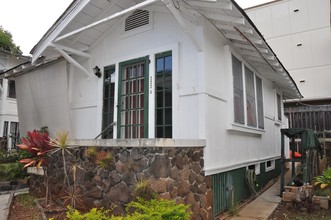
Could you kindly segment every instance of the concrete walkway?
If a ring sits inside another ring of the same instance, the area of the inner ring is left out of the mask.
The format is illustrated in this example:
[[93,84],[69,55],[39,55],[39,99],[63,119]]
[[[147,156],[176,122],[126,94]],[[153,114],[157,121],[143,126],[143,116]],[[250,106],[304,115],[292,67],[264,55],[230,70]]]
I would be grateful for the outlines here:
[[[266,220],[272,213],[281,201],[283,197],[280,197],[280,176],[277,181],[270,187],[254,200],[246,206],[241,210],[239,212],[237,216],[225,218],[228,220],[228,219],[235,220]],[[290,172],[287,172],[285,176],[285,182],[287,182],[290,178]]]
[[9,193],[7,194],[0,194],[0,220],[7,220],[9,212],[10,205],[12,197],[13,197],[13,193]]
[[25,193],[28,192],[29,189],[27,188],[22,188],[24,189],[20,189],[11,191],[4,191],[0,192],[0,220],[6,220],[8,219],[9,211],[12,200],[15,194],[16,195],[21,193]]

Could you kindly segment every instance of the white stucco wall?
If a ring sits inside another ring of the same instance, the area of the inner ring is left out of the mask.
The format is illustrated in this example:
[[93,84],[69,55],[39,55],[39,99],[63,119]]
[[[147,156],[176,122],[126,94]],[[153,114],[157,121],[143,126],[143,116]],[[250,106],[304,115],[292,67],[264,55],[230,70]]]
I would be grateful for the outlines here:
[[330,19],[330,0],[283,0],[259,7],[253,8],[246,11],[249,16],[259,29],[292,76],[299,88],[305,99],[316,99],[331,98],[331,91],[329,87],[331,67],[331,42]]

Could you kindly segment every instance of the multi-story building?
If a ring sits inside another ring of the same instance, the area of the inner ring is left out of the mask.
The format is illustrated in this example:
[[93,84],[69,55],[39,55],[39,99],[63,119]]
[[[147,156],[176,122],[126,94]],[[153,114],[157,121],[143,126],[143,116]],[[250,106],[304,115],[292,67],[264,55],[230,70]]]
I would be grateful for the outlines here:
[[285,97],[285,108],[286,112],[289,116],[291,127],[303,127],[312,129],[318,131],[331,130],[331,91],[330,87],[331,77],[331,42],[330,19],[330,0],[278,0],[246,9],[248,15],[264,36],[267,42],[273,49],[291,75],[305,98],[293,100]]

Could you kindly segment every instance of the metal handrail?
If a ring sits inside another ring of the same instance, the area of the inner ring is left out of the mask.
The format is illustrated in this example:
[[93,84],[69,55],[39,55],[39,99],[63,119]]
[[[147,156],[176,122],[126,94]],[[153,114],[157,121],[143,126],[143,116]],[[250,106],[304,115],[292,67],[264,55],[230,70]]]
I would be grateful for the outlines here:
[[112,123],[107,126],[107,127],[102,130],[100,134],[95,137],[94,139],[96,139],[100,136],[110,127],[117,124],[115,123],[117,122],[112,122]]

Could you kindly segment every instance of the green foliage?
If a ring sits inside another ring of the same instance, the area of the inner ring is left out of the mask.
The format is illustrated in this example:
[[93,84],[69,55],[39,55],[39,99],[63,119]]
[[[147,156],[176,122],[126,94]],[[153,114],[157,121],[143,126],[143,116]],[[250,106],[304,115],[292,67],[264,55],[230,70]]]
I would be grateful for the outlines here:
[[139,219],[144,220],[142,219],[165,220],[186,220],[190,219],[191,214],[188,210],[189,206],[182,204],[176,204],[176,202],[171,200],[157,199],[153,199],[148,201],[138,198],[138,202],[134,201],[129,203],[127,207],[127,211],[133,208],[135,211],[130,215],[128,215],[126,219],[138,220]]
[[27,175],[25,170],[23,170],[23,165],[19,163],[9,163],[7,164],[0,164],[0,180],[3,181],[7,181],[11,180],[22,179],[26,177]]
[[86,150],[86,155],[87,159],[91,161],[95,161],[98,153],[97,149],[94,145],[93,147],[88,147]]
[[70,206],[67,206],[68,210],[66,213],[66,217],[71,220],[107,220],[111,218],[108,215],[108,214],[110,210],[104,210],[102,207],[101,209],[93,208],[88,212],[83,214],[78,211]]
[[2,26],[0,26],[0,49],[7,51],[13,55],[18,55],[22,54],[22,52],[19,47],[20,46],[16,46],[14,42],[13,43],[12,35],[9,31],[5,30],[4,30]]
[[138,201],[130,202],[127,207],[127,211],[134,209],[133,213],[125,216],[109,216],[109,211],[111,210],[106,210],[93,208],[88,212],[84,214],[80,213],[79,211],[68,206],[68,209],[66,217],[71,220],[186,220],[190,219],[191,214],[188,210],[189,206],[182,204],[176,204],[176,202],[171,200],[162,200],[153,199],[148,201],[138,198]]
[[326,169],[321,175],[320,175],[316,177],[315,176],[314,184],[315,186],[319,185],[320,189],[325,189],[330,187],[331,185],[331,168]]

